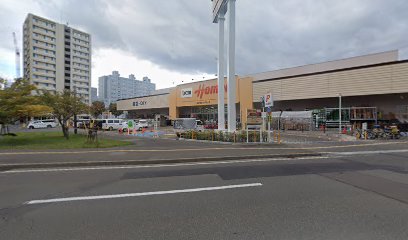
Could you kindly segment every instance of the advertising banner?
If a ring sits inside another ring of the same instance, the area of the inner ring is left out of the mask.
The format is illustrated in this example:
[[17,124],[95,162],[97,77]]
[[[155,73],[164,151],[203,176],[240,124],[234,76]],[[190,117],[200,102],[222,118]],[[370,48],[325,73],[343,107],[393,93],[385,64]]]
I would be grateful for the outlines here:
[[247,125],[262,125],[262,113],[260,109],[247,109]]
[[264,99],[265,103],[265,107],[273,107],[273,101],[272,94],[270,93],[266,94],[265,93]]

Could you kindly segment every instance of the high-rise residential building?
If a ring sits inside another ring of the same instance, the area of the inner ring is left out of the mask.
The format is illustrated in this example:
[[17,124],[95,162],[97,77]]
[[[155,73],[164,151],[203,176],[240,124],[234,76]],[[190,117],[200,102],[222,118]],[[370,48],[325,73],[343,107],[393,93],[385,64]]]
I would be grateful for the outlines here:
[[97,90],[97,88],[91,87],[91,102],[93,102],[98,101]]
[[131,98],[141,96],[145,96],[150,94],[154,91],[156,87],[154,83],[151,83],[151,80],[147,77],[143,77],[143,80],[137,80],[133,74],[129,75],[129,78],[120,77],[119,71],[113,71],[111,75],[99,77],[99,85],[98,89],[99,93],[99,99],[104,102],[107,107],[110,103],[114,103],[120,99]]
[[91,100],[90,92],[91,84],[91,38],[90,34],[84,32],[73,28],[67,25],[57,23],[53,21],[32,14],[28,14],[23,25],[23,74],[25,79],[27,79],[39,89],[44,89],[53,92],[60,92],[66,89],[74,91],[89,104]]

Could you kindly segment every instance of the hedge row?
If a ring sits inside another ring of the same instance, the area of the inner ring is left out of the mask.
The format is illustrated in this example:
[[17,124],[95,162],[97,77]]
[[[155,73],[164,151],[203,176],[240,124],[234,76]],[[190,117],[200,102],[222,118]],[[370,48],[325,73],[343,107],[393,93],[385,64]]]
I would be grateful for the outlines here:
[[[241,130],[243,131],[238,131],[234,133],[230,133],[221,131],[206,131],[202,132],[194,131],[187,131],[178,135],[179,137],[187,139],[205,140],[210,141],[233,142],[247,142],[247,134],[245,130]],[[248,138],[249,142],[260,142],[260,132],[258,131],[251,131],[249,132],[249,136]],[[266,142],[268,133],[263,131],[262,136],[263,142]]]

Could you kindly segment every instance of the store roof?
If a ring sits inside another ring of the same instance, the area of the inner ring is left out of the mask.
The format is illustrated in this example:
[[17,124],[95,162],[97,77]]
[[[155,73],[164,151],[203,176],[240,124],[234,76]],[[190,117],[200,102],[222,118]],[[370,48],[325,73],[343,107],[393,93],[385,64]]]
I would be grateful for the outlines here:
[[334,70],[365,66],[384,63],[389,62],[393,62],[398,61],[398,50],[384,52],[366,55],[343,59],[308,65],[301,66],[276,70],[266,72],[251,74],[245,77],[252,77],[254,81],[261,80],[270,79],[309,74],[320,72],[325,72]]

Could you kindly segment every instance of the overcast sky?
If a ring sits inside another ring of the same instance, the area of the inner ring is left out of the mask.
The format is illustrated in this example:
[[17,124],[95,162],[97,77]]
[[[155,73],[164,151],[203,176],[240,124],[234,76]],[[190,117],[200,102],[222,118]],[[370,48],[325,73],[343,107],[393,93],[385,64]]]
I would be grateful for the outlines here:
[[[97,86],[97,80],[99,76],[110,74],[114,70],[118,70],[124,76],[134,73],[138,80],[147,75],[156,83],[158,88],[170,87],[174,84],[213,77],[216,72],[217,40],[217,25],[211,22],[211,0],[12,0],[0,0],[0,76],[13,78],[15,70],[12,31],[16,32],[20,46],[22,39],[22,24],[28,12],[62,23],[68,22],[70,26],[86,31],[92,35],[92,86]],[[236,73],[242,75],[373,53],[396,49],[400,49],[400,59],[408,58],[408,0],[286,0],[282,1],[264,0],[237,0],[236,11]]]

